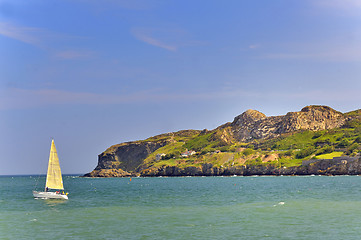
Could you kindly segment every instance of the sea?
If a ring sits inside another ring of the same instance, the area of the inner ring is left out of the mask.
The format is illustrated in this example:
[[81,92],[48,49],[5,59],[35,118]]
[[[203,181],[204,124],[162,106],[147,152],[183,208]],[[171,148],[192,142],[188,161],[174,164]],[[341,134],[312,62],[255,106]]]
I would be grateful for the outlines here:
[[148,178],[84,178],[76,176],[64,176],[64,185],[70,200],[54,200],[34,199],[31,191],[44,189],[45,176],[0,176],[0,239],[171,239],[361,239],[361,176],[261,176],[239,177],[170,177]]

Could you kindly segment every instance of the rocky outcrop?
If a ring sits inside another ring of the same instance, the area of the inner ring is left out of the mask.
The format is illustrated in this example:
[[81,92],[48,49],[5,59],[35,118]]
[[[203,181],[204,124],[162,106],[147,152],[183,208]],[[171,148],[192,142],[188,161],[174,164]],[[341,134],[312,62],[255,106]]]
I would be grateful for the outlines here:
[[302,130],[311,130],[316,131],[335,128],[342,126],[346,120],[343,114],[327,106],[307,106],[299,112],[290,112],[283,116],[278,116],[266,117],[266,115],[254,110],[248,110],[235,118],[231,124],[234,137],[240,141],[250,141],[256,139],[272,138],[277,137],[282,134]]
[[90,173],[89,173],[84,176],[91,177],[119,177],[130,176],[143,161],[150,154],[155,151],[159,148],[164,146],[169,142],[165,141],[159,141],[157,142],[130,142],[112,146],[98,156],[98,164],[96,168]]
[[128,172],[124,171],[121,169],[97,169],[99,170],[94,170],[91,172],[84,175],[84,177],[128,177],[132,176],[132,174]]

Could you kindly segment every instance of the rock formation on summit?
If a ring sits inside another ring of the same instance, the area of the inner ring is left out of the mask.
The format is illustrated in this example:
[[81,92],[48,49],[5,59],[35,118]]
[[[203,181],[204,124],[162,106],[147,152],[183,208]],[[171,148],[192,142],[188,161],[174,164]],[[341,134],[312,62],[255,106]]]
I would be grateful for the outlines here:
[[311,130],[316,131],[335,128],[342,126],[345,122],[345,118],[343,114],[327,106],[308,106],[303,108],[300,112],[290,112],[282,116],[275,116],[267,117],[262,113],[255,110],[248,110],[235,118],[231,124],[234,137],[240,141],[250,141],[256,139],[271,138],[278,137],[280,134],[292,132],[300,130]]

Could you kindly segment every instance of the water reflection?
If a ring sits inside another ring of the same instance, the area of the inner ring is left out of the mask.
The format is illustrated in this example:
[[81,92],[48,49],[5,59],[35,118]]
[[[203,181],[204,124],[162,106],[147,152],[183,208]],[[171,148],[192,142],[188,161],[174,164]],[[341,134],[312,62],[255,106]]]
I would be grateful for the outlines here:
[[46,205],[50,207],[54,207],[62,205],[67,203],[68,200],[62,199],[42,199]]

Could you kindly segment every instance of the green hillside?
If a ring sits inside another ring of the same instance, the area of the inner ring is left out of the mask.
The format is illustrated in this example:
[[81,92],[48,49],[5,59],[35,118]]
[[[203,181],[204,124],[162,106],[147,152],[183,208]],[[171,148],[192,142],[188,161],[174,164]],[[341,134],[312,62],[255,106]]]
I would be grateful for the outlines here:
[[[226,125],[211,131],[206,130],[200,131],[190,130],[160,135],[144,140],[145,141],[156,141],[165,140],[170,142],[167,145],[155,151],[146,158],[143,165],[148,167],[175,166],[181,167],[198,166],[204,163],[211,163],[217,167],[227,167],[241,165],[264,165],[271,164],[280,167],[296,166],[301,165],[303,160],[308,160],[314,158],[330,158],[343,155],[354,156],[360,152],[361,136],[361,111],[357,110],[343,115],[353,117],[352,120],[347,121],[342,127],[329,130],[315,131],[306,130],[285,134],[273,139],[254,140],[246,143],[236,141],[232,136],[230,127]],[[195,151],[195,154],[188,156],[180,156],[186,150]],[[161,160],[156,158],[158,154],[162,154]]]

